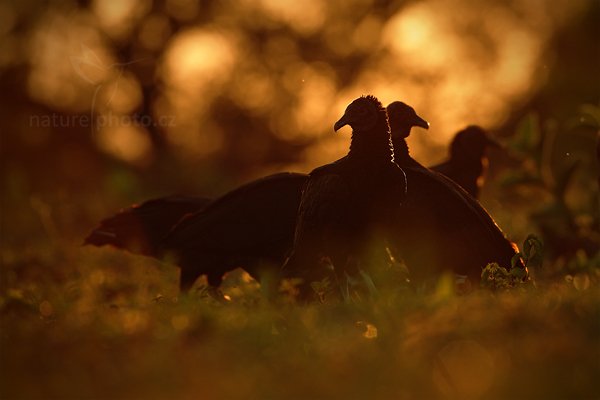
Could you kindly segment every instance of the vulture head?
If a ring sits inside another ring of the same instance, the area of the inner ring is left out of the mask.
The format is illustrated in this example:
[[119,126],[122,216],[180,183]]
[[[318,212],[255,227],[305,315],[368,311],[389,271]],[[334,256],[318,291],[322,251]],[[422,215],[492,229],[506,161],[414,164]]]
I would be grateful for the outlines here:
[[379,100],[373,96],[370,95],[364,96],[358,98],[348,105],[343,116],[335,123],[334,130],[337,131],[346,125],[350,125],[354,131],[366,131],[375,128],[382,116],[386,120],[385,110]]
[[482,128],[475,125],[471,125],[460,131],[456,134],[450,145],[450,155],[452,158],[469,159],[480,159],[484,156],[485,150],[489,147],[501,147],[499,143],[486,131]]
[[429,123],[419,116],[418,116],[413,108],[402,102],[396,101],[389,104],[387,108],[388,117],[393,139],[404,139],[409,136],[412,127],[417,126],[425,129],[429,129]]

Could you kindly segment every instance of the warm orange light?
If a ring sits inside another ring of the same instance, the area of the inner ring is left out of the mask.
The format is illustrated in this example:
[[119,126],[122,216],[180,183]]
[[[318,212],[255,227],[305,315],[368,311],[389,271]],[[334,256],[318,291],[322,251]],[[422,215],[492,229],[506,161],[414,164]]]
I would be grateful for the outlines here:
[[200,29],[193,29],[179,34],[170,45],[165,54],[165,81],[178,90],[185,90],[189,92],[201,90],[207,86],[220,84],[226,79],[236,60],[236,50],[233,41],[222,33]]
[[67,111],[86,111],[93,107],[95,90],[115,72],[113,57],[103,43],[99,35],[90,24],[90,18],[83,15],[67,16],[60,13],[50,11],[40,22],[33,34],[29,44],[31,67],[28,78],[28,91],[31,97],[36,100],[55,108]]
[[136,21],[147,13],[151,7],[151,0],[131,0],[109,1],[96,0],[92,3],[91,8],[96,15],[101,26],[106,33],[111,36],[119,39],[124,37],[130,33],[133,28]]
[[127,72],[120,72],[112,79],[101,87],[96,102],[97,107],[95,111],[99,109],[106,109],[124,115],[132,113],[140,104],[142,100],[142,95],[139,83],[133,75]]
[[127,116],[111,116],[101,117],[98,119],[106,122],[106,126],[101,128],[96,136],[98,145],[101,149],[110,154],[125,161],[133,163],[142,163],[147,162],[152,150],[152,145],[146,131],[142,128],[138,126],[132,125],[133,123]]
[[306,0],[301,2],[286,0],[261,0],[252,5],[258,8],[267,16],[275,20],[282,21],[288,24],[300,34],[308,34],[313,33],[325,23],[325,3],[321,0]]
[[166,128],[167,139],[179,147],[182,155],[196,157],[213,153],[218,150],[222,142],[221,128],[210,121],[210,117],[205,114],[214,98],[231,78],[231,74],[237,60],[237,47],[233,35],[218,31],[201,29],[191,29],[176,36],[165,52],[162,70],[164,80],[167,85],[166,97],[169,103],[160,111],[175,122]]

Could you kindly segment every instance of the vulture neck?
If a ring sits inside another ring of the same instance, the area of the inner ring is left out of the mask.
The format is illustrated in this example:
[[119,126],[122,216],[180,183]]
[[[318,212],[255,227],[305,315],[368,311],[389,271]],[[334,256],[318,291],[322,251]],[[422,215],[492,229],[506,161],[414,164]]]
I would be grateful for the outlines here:
[[416,162],[410,155],[408,146],[406,141],[406,137],[410,135],[411,126],[406,127],[398,127],[394,129],[393,144],[394,151],[396,162],[401,166],[413,166]]
[[393,140],[394,154],[395,154],[396,162],[401,163],[407,161],[411,158],[409,153],[409,149],[405,139],[403,138],[397,138]]
[[458,164],[465,165],[474,165],[482,163],[482,159],[486,158],[484,151],[480,150],[468,151],[455,149],[451,148],[450,155],[450,159]]
[[380,118],[373,128],[363,131],[353,130],[348,158],[351,160],[365,162],[376,162],[387,163],[394,161],[394,152],[389,131],[386,118]]
[[473,175],[478,176],[482,174],[487,165],[488,161],[486,157],[482,155],[478,157],[474,157],[470,156],[462,155],[461,156],[451,155],[450,162],[460,169],[464,171],[471,171]]

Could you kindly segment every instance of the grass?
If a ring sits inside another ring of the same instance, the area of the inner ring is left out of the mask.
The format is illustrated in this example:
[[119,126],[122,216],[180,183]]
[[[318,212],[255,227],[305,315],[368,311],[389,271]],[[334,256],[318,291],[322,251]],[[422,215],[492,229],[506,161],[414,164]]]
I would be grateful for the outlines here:
[[600,297],[598,268],[531,286],[501,291],[479,289],[467,295],[456,295],[452,281],[443,276],[434,291],[418,291],[406,286],[382,292],[377,300],[362,299],[346,304],[334,300],[299,306],[285,296],[277,303],[264,302],[257,284],[239,272],[227,278],[224,292],[232,299],[226,304],[217,303],[198,289],[190,298],[177,298],[177,269],[148,259],[108,249],[83,248],[71,243],[19,251],[3,250],[1,309],[1,398],[12,399],[298,399],[365,398],[388,399],[555,399],[600,398],[597,380],[600,369]]
[[[430,291],[402,284],[401,274],[383,280],[378,299],[358,298],[347,304],[331,298],[307,305],[296,304],[286,292],[274,304],[265,301],[257,284],[237,270],[226,278],[224,290],[231,300],[224,305],[211,299],[201,287],[190,296],[180,299],[177,287],[178,269],[150,259],[106,248],[80,247],[80,239],[102,217],[137,199],[150,198],[154,192],[120,193],[117,173],[100,189],[54,186],[51,179],[34,181],[51,189],[36,189],[24,172],[12,169],[3,180],[0,252],[0,399],[490,399],[600,399],[600,263],[596,180],[595,135],[582,148],[577,164],[541,156],[548,133],[528,118],[510,147],[518,162],[504,177],[488,185],[491,195],[484,203],[512,237],[525,238],[531,230],[545,239],[546,257],[541,268],[532,268],[536,285],[514,285],[519,277],[499,267],[485,270],[493,280],[467,294],[456,294],[453,278],[443,275]],[[527,236],[522,255],[529,265],[539,263],[540,243]],[[94,185],[108,177],[87,180]],[[558,137],[573,138],[567,131]],[[138,187],[129,181],[125,188]],[[553,152],[560,157],[566,149]]]

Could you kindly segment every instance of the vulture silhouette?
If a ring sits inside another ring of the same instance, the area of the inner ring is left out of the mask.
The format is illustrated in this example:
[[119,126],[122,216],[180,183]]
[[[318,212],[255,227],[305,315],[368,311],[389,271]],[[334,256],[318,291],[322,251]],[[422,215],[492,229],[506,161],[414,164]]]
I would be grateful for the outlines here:
[[358,277],[369,261],[365,259],[370,242],[375,241],[390,220],[396,218],[399,207],[406,196],[406,178],[403,171],[395,162],[386,110],[375,97],[370,95],[358,98],[349,105],[341,119],[333,125],[335,132],[347,124],[353,127],[350,148],[347,156],[333,163],[316,168],[310,174],[302,194],[297,219],[292,253],[283,268],[285,275],[304,278],[300,288],[301,297],[310,296],[310,283],[329,275],[323,260],[327,260],[332,266],[344,293],[346,278]]
[[[392,102],[387,108],[392,131],[396,162],[405,172],[408,184],[407,197],[401,208],[401,217],[393,235],[389,236],[393,243],[393,249],[405,262],[410,272],[411,280],[418,282],[425,282],[445,271],[452,271],[457,274],[467,276],[472,282],[480,281],[482,269],[489,263],[496,262],[503,267],[510,268],[512,259],[518,250],[515,245],[508,240],[493,219],[477,200],[451,179],[420,164],[410,156],[406,140],[412,126],[428,127],[427,123],[417,115],[413,108],[401,102]],[[518,267],[525,268],[522,262]]]
[[488,147],[500,147],[499,143],[486,131],[482,128],[475,125],[471,125],[460,131],[455,135],[450,145],[449,153],[449,160],[429,168],[443,174],[457,183],[470,194],[474,197],[478,198],[488,163],[486,155],[486,151]]
[[[183,292],[189,290],[197,278],[204,274],[213,288],[217,288],[228,271],[241,267],[260,282],[264,276],[301,276],[308,282],[328,276],[327,261],[338,265],[337,272],[355,274],[365,240],[365,232],[374,231],[379,223],[389,214],[390,200],[399,206],[403,193],[388,193],[388,169],[393,179],[402,180],[395,166],[390,166],[392,153],[384,133],[383,114],[373,97],[357,100],[367,112],[373,108],[377,111],[380,132],[372,137],[365,135],[365,125],[354,106],[336,125],[336,130],[346,123],[359,128],[353,134],[350,154],[335,162],[316,169],[310,175],[287,173],[276,174],[248,183],[212,201],[206,197],[172,196],[154,199],[132,206],[105,220],[86,237],[85,244],[110,245],[136,253],[159,258],[170,252],[181,269],[180,286]],[[394,150],[394,159],[407,176],[407,195],[400,220],[396,217],[390,242],[407,264],[415,281],[438,275],[440,271],[451,270],[478,280],[482,269],[487,263],[495,261],[507,266],[516,251],[482,206],[451,180],[422,166],[410,156],[406,140],[414,126],[428,129],[429,124],[415,113],[413,108],[401,102],[393,102],[387,108]],[[284,269],[280,270],[293,246],[295,251]]]
[[161,242],[161,253],[170,253],[181,270],[180,289],[185,292],[189,290],[198,277],[206,274],[209,285],[214,288],[219,288],[225,273],[242,266],[252,277],[259,280],[265,275],[278,271],[285,258],[294,234],[295,221],[303,185],[307,178],[306,174],[290,173],[279,173],[251,182],[232,191],[213,201],[201,210],[185,217],[171,230]]
[[205,207],[211,200],[210,198],[195,196],[172,196],[153,199],[123,209],[115,215],[101,221],[100,226],[94,229],[84,240],[84,244],[97,246],[110,245],[138,254],[158,258],[162,257],[159,251],[161,241],[177,222],[187,214],[194,213]]

